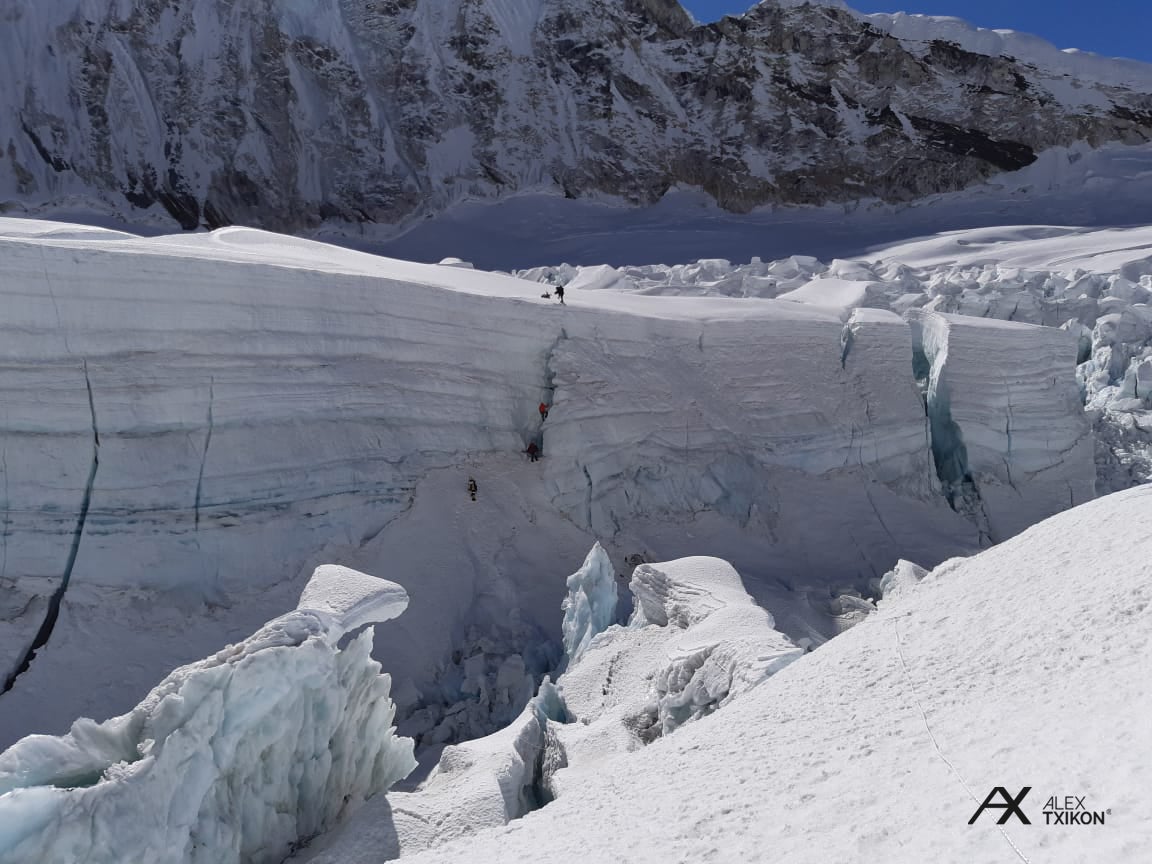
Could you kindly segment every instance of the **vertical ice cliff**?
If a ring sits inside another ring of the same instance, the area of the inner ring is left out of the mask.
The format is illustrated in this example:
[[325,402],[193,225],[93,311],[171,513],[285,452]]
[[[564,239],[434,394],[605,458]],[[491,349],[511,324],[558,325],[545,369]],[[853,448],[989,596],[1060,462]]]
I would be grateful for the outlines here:
[[[854,584],[882,574],[900,553],[928,562],[974,546],[974,531],[937,495],[908,363],[907,330],[893,319],[860,325],[855,354],[842,358],[840,315],[795,304],[646,300],[588,291],[562,309],[541,300],[537,284],[467,269],[408,264],[241,228],[188,237],[146,239],[17,223],[3,246],[0,391],[5,514],[0,641],[6,664],[24,656],[67,566],[93,459],[93,405],[99,422],[99,470],[91,489],[85,529],[52,639],[2,701],[0,736],[43,731],[46,716],[112,715],[128,709],[163,672],[244,635],[287,599],[318,560],[355,557],[361,570],[402,560],[414,580],[413,634],[381,634],[380,647],[421,693],[431,693],[435,668],[464,647],[477,612],[561,641],[553,608],[564,587],[540,585],[560,540],[586,550],[595,532],[616,555],[657,548],[667,554],[728,554],[751,575],[827,594],[828,579]],[[461,656],[458,683],[472,692],[509,693],[508,711],[521,704],[518,669],[472,668],[478,661]],[[51,685],[64,670],[81,671],[91,687],[67,692]],[[126,653],[142,664],[128,688],[112,675]],[[539,439],[545,456],[539,463],[517,462],[528,440]],[[843,544],[825,543],[831,522],[854,526]],[[482,480],[476,503],[463,491],[469,471]],[[544,400],[553,407],[543,426],[536,408]]]
[[[10,669],[24,656],[65,573],[71,574],[51,640],[0,701],[0,737],[10,741],[60,717],[107,716],[128,710],[161,674],[245,634],[284,605],[318,561],[336,558],[368,571],[385,564],[408,574],[412,609],[377,642],[397,673],[398,700],[415,736],[445,744],[511,721],[554,658],[531,648],[562,641],[561,623],[553,613],[565,586],[549,581],[558,554],[578,561],[597,537],[618,566],[628,556],[724,555],[745,574],[752,594],[826,598],[868,585],[902,556],[928,564],[977,548],[977,529],[942,496],[913,372],[911,329],[888,311],[835,309],[778,300],[635,297],[612,291],[573,291],[565,308],[541,298],[538,283],[462,268],[410,264],[243,228],[151,240],[13,220],[0,242],[4,315],[0,321],[0,466],[4,503],[0,558],[0,655]],[[1013,483],[1038,491],[1034,455],[1020,424],[1046,390],[1056,366],[1021,362],[1011,378]],[[798,601],[777,611],[781,629],[800,638],[827,639],[810,628]],[[1054,425],[1079,423],[1079,405],[1050,402]],[[982,353],[1018,351],[1018,330],[1003,330]],[[1068,490],[1046,486],[1042,508],[1068,506]],[[974,392],[988,359],[977,350],[966,385]],[[63,673],[89,682],[83,689],[53,687]],[[99,470],[93,479],[93,415],[98,419]],[[529,440],[543,446],[539,463],[522,456]],[[83,541],[68,562],[83,511]],[[466,491],[469,475],[480,482],[475,502]]]
[[133,711],[100,724],[81,718],[64,737],[29,736],[0,755],[0,861],[4,864],[59,864],[146,861],[169,864],[276,864],[299,842],[333,827],[370,795],[383,791],[414,768],[411,741],[394,735],[388,677],[371,658],[372,628],[341,642],[359,628],[399,616],[408,603],[401,586],[340,567],[320,567],[308,583],[297,609],[272,621],[244,641],[170,674]]
[[1094,444],[1089,424],[1082,411],[1075,376],[1078,340],[1060,329],[932,312],[910,314],[929,368],[927,410],[931,425],[933,454],[938,474],[953,507],[974,517],[991,542],[1003,541],[1046,517],[1095,497]]

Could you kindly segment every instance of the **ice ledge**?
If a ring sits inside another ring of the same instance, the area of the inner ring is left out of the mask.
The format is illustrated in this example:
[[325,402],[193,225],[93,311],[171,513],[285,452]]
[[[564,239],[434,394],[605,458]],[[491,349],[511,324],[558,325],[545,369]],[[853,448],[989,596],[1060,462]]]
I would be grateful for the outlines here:
[[311,612],[317,614],[326,624],[328,641],[334,645],[345,634],[368,624],[381,623],[398,617],[408,606],[409,598],[404,588],[398,584],[338,565],[322,565],[316,569],[302,592],[296,608],[296,612]]

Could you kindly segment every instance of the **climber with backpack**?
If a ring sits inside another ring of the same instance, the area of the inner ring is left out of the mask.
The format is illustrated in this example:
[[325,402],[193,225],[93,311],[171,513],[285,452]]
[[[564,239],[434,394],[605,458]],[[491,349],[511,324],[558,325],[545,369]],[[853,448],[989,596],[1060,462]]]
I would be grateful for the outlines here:
[[529,443],[525,451],[529,457],[531,462],[536,462],[539,457],[539,447],[534,441]]
[[475,479],[469,475],[467,489],[470,495],[471,501],[476,501],[478,488]]
[[541,418],[542,422],[546,420],[548,416],[549,409],[546,403],[541,402],[538,408]]

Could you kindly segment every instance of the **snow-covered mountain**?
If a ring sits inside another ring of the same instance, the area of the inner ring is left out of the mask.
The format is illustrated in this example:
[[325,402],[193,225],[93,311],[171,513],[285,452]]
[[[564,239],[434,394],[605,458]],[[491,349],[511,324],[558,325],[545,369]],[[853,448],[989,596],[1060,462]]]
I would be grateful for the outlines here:
[[407,224],[467,199],[487,199],[527,190],[642,204],[682,187],[701,189],[726,210],[742,212],[761,204],[816,204],[874,198],[896,202],[962,188],[1000,172],[1028,166],[1044,150],[1076,144],[1141,143],[1152,139],[1152,66],[1060,51],[1034,37],[972,29],[954,20],[855,13],[835,0],[766,0],[741,17],[697,25],[674,0],[331,0],[304,4],[290,0],[160,0],[49,0],[33,3],[0,3],[0,206],[10,210],[97,211],[194,227],[241,223],[291,232],[350,223]]

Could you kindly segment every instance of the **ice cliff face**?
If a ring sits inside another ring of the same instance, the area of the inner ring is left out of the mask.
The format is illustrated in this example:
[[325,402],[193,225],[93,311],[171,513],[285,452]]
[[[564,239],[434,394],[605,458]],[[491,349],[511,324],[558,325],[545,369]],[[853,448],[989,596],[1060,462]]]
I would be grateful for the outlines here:
[[[46,717],[115,714],[129,706],[110,703],[205,650],[199,640],[236,641],[320,559],[387,569],[411,587],[407,618],[381,637],[381,654],[404,680],[402,706],[423,713],[409,733],[443,743],[514,717],[546,659],[519,650],[526,641],[562,638],[553,610],[564,588],[541,577],[558,560],[578,562],[595,536],[611,554],[596,584],[624,571],[626,555],[727,554],[759,594],[787,594],[776,617],[783,632],[821,640],[794,604],[867,585],[901,556],[928,564],[978,548],[978,525],[942,496],[924,408],[914,377],[912,331],[893,311],[721,298],[644,298],[608,291],[573,291],[565,308],[541,297],[538,283],[463,268],[410,264],[247,229],[152,240],[11,220],[0,243],[5,270],[1,343],[0,656],[14,689],[1,697],[0,733],[41,729]],[[1062,477],[1091,475],[1091,453],[1081,447],[1050,466],[1042,486],[1013,473],[1017,493],[1048,512],[1070,504]],[[1025,392],[1058,371],[1048,362],[1021,370],[1012,392]],[[980,351],[963,354],[952,374],[972,380],[988,367]],[[435,703],[457,703],[471,695],[478,712],[448,718]],[[60,676],[81,670],[91,686],[76,691],[54,686]],[[541,443],[544,459],[532,464],[521,453],[530,440]],[[1065,375],[1071,383],[1076,339],[1056,332],[1070,347]],[[469,639],[471,625],[504,639]],[[468,477],[479,480],[476,501],[467,494]],[[1007,440],[988,441],[990,460]],[[54,621],[47,647],[37,638]]]
[[0,9],[0,201],[11,207],[151,208],[153,217],[188,227],[242,223],[282,230],[306,230],[322,222],[399,224],[466,198],[492,198],[528,188],[647,204],[677,185],[701,188],[728,210],[742,211],[764,203],[817,203],[877,197],[894,202],[963,187],[995,173],[1029,165],[1040,150],[1077,141],[1139,143],[1152,137],[1152,71],[1140,64],[1062,53],[1038,40],[972,30],[946,20],[857,14],[837,3],[763,2],[741,17],[696,25],[674,0],[383,0],[302,4],[289,0],[167,2],[51,0],[35,4],[7,2]]

